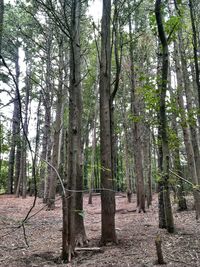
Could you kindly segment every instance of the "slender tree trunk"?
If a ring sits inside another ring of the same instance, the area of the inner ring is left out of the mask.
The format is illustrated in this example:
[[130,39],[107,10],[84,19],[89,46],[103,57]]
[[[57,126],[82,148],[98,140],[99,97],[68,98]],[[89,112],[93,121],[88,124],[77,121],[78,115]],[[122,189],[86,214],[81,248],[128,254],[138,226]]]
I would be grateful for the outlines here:
[[[17,143],[20,142],[20,115],[19,102],[17,88],[16,89],[14,103],[13,117],[12,120],[12,130],[11,147],[9,155],[9,161],[8,178],[8,182],[7,193],[12,194],[13,192],[14,171],[15,161],[15,151]],[[20,48],[16,47],[15,66],[16,83],[18,87],[19,85],[20,68],[19,65],[19,49]]]
[[[193,147],[191,142],[190,133],[189,129],[185,112],[185,109],[183,95],[183,79],[181,71],[181,68],[178,55],[179,55],[178,48],[178,47],[175,41],[175,62],[176,72],[178,84],[177,93],[178,91],[178,103],[180,108],[181,122],[183,133],[184,142],[186,151],[188,168],[192,181],[194,185],[198,185],[198,179],[196,169],[196,165],[194,155]],[[194,188],[193,190],[194,198],[195,202],[196,216],[198,219],[200,216],[200,194]]]
[[198,179],[199,184],[200,182],[200,156],[198,140],[197,135],[197,128],[196,119],[193,111],[194,109],[194,103],[192,94],[191,89],[191,85],[188,71],[187,66],[187,62],[185,52],[182,46],[183,41],[182,34],[180,31],[178,35],[179,39],[179,48],[181,61],[181,65],[183,76],[183,80],[186,97],[187,106],[186,104],[186,106],[188,111],[189,117],[188,115],[191,135],[191,140],[193,148],[197,175]]
[[[115,0],[113,4],[114,4],[113,27],[112,38],[112,39],[114,46],[114,55],[116,68],[115,79],[114,88],[111,94],[110,101],[110,108],[111,116],[110,114],[111,126],[111,147],[112,151],[111,154],[112,158],[113,178],[114,181],[117,181],[118,172],[117,169],[117,138],[118,140],[117,134],[115,130],[115,105],[114,100],[117,92],[119,88],[120,77],[121,69],[121,61],[122,51],[119,51],[120,46],[119,33],[119,0]],[[116,188],[116,184],[115,183],[114,188]]]
[[[52,94],[52,58],[51,54],[52,52],[52,28],[50,25],[47,33],[46,48],[46,74],[45,72],[46,87],[44,93],[44,100],[45,116],[43,133],[42,148],[41,159],[48,160],[46,161],[51,162],[51,150],[52,146],[51,137],[51,116]],[[43,202],[46,203],[48,198],[50,179],[50,175],[52,170],[50,166],[47,166],[45,162],[41,160],[40,179],[41,179],[40,184],[39,196],[43,197]],[[48,19],[46,23],[49,23]]]
[[80,27],[81,5],[81,0],[73,0],[71,4],[71,30],[70,51],[70,75],[69,98],[69,120],[68,165],[68,181],[67,188],[73,191],[67,191],[67,199],[63,198],[63,248],[62,253],[63,259],[70,261],[75,249],[75,244],[83,244],[86,240],[86,236],[83,221],[83,208],[82,191],[83,187],[82,180],[82,160],[81,137],[82,102],[81,91],[81,77],[80,68],[81,62],[80,39]]
[[99,86],[100,94],[100,128],[101,170],[101,206],[102,210],[101,215],[101,244],[105,244],[108,242],[112,242],[116,243],[117,239],[115,229],[115,194],[113,190],[113,179],[112,156],[112,149],[111,140],[112,136],[111,129],[111,98],[110,100],[111,90],[110,86],[111,78],[111,58],[110,35],[111,6],[111,0],[103,0],[103,8],[101,30],[101,50],[100,73],[100,82]]
[[38,160],[38,156],[40,141],[41,127],[40,129],[41,124],[41,120],[39,119],[41,115],[41,94],[40,94],[38,102],[37,115],[37,123],[36,127],[35,142],[35,148],[33,160],[32,165],[32,178],[30,182],[30,193],[29,191],[30,196],[35,195],[33,196],[37,196],[38,192],[36,176],[37,174],[39,177]]
[[[3,127],[1,119],[1,114],[0,117],[0,181],[2,181],[2,165],[3,161],[2,156],[2,151],[3,137]],[[0,186],[0,191],[2,188],[0,184]]]
[[96,141],[97,143],[96,136],[97,121],[98,113],[98,106],[99,108],[98,101],[98,85],[97,87],[98,78],[97,80],[98,74],[98,69],[97,71],[96,79],[95,90],[95,107],[93,129],[92,146],[91,164],[91,173],[90,180],[89,191],[89,195],[88,204],[92,204],[92,192],[94,187],[95,169],[95,164],[96,146]]
[[193,41],[193,49],[194,59],[195,67],[196,81],[198,93],[199,109],[200,107],[200,73],[198,59],[198,41],[196,28],[195,24],[194,11],[194,2],[193,0],[189,0],[190,15],[192,27]]
[[135,73],[134,66],[133,44],[132,29],[132,24],[130,14],[132,13],[129,13],[129,34],[130,44],[129,51],[131,63],[131,110],[133,117],[133,127],[132,132],[133,130],[134,151],[135,172],[136,176],[137,186],[137,199],[139,211],[140,213],[141,211],[145,212],[145,189],[143,171],[142,156],[142,152],[141,131],[141,127],[140,120],[139,115],[140,117],[139,104],[138,97],[136,91]]
[[131,169],[130,156],[131,155],[129,145],[130,147],[130,132],[128,128],[128,124],[126,110],[125,102],[126,104],[125,92],[125,88],[123,88],[122,112],[122,116],[124,119],[123,123],[124,135],[124,150],[125,164],[126,182],[126,190],[128,203],[131,203],[132,193],[132,187],[131,172],[130,167]]
[[[60,145],[60,139],[61,135],[60,134],[61,130],[62,114],[62,110],[63,90],[63,49],[62,44],[63,40],[60,40],[59,45],[59,81],[57,93],[56,114],[54,128],[53,144],[52,161],[52,165],[58,170],[59,165]],[[50,180],[48,196],[47,205],[48,203],[48,209],[54,209],[55,207],[55,199],[57,183],[57,176],[54,170],[51,170],[50,175]]]
[[[158,185],[157,189],[158,193],[159,213],[159,228],[166,228],[166,223],[164,205],[164,193],[163,195],[164,189],[164,183],[162,179],[159,179],[158,181]],[[155,148],[154,158],[156,158],[156,154],[157,154],[158,164],[159,177],[161,175],[162,167],[163,155],[162,151],[161,134],[160,125],[158,128],[158,149]],[[158,53],[157,72],[157,84],[159,84],[161,75],[162,75],[162,56],[160,46],[160,42],[158,42]],[[155,137],[153,133],[154,144],[155,142]],[[159,87],[158,89],[158,100],[159,98]],[[158,116],[158,121],[159,119],[159,113]]]
[[[31,89],[30,76],[31,78],[31,62],[28,62],[27,60],[26,67],[26,73],[25,86],[26,90],[25,101],[25,111],[23,127],[23,135],[21,159],[21,167],[22,173],[21,171],[22,179],[22,197],[25,198],[27,193],[27,146],[28,128],[28,113],[30,97]],[[30,55],[26,55],[27,58]]]
[[0,56],[1,54],[2,41],[3,29],[3,23],[4,9],[4,0],[0,0]]
[[146,191],[147,205],[148,209],[152,202],[152,189],[151,170],[151,139],[150,126],[148,125],[144,125],[144,130],[143,147],[143,160],[144,172],[144,176],[146,183]]
[[[172,155],[172,162],[174,169],[175,172],[181,177],[183,177],[182,167],[181,166],[180,153],[180,149],[178,131],[178,127],[176,119],[176,113],[172,113],[171,123],[171,127],[175,136],[175,141],[174,139],[175,147],[171,149],[173,150],[171,151]],[[180,178],[175,185],[177,188],[178,206],[178,210],[181,211],[187,210],[187,206],[186,202],[184,189],[183,182]],[[178,104],[176,100],[176,95],[173,91],[171,85],[171,79],[170,81],[170,86],[169,84],[170,90],[170,97],[175,105]],[[178,84],[180,82],[179,80]]]
[[166,96],[168,76],[168,46],[163,25],[162,18],[161,8],[162,2],[161,0],[156,0],[155,7],[155,12],[159,38],[162,46],[162,74],[161,81],[158,85],[160,91],[159,108],[159,122],[158,120],[159,125],[160,133],[162,147],[162,151],[161,174],[161,179],[163,180],[164,186],[163,196],[164,198],[164,206],[166,225],[167,230],[171,233],[174,232],[174,226],[173,217],[170,198],[169,179],[169,150],[167,132],[167,127],[166,104]]

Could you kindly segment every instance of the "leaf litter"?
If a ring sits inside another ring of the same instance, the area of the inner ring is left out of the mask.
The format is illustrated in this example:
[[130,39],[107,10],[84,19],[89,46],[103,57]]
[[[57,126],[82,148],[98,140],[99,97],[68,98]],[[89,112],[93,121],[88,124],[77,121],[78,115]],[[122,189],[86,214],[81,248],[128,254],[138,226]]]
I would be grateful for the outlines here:
[[[119,242],[118,245],[109,244],[98,251],[92,250],[82,251],[78,251],[76,256],[70,265],[63,263],[60,257],[61,253],[62,235],[62,215],[61,198],[57,198],[55,210],[48,211],[42,208],[44,205],[41,199],[38,198],[34,209],[31,214],[41,210],[25,224],[25,232],[28,244],[25,242],[23,229],[19,225],[26,215],[33,202],[33,197],[28,197],[25,199],[17,198],[7,195],[0,195],[0,267],[53,267],[57,266],[62,267],[66,266],[95,267],[105,266],[125,267],[131,266],[136,267],[142,267],[161,266],[156,263],[155,237],[159,234],[161,234],[163,255],[167,266],[177,267],[200,266],[200,233],[199,224],[196,220],[191,197],[187,199],[189,210],[182,212],[177,212],[175,202],[173,207],[176,230],[175,234],[168,234],[166,230],[158,228],[158,203],[156,193],[153,197],[153,203],[146,213],[138,213],[136,206],[136,199],[134,195],[132,203],[128,203],[125,194],[117,194],[116,199],[116,230]],[[88,195],[84,195],[84,218],[87,235],[89,241],[88,247],[98,247],[101,233],[101,214],[100,195],[96,194],[93,197],[93,204],[88,206]]]

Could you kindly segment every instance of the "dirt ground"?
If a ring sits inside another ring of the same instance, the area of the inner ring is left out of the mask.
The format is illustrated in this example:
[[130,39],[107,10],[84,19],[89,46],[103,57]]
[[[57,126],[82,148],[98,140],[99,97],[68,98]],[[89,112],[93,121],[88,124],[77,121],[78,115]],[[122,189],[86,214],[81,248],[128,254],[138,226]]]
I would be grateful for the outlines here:
[[[176,228],[176,234],[169,234],[164,230],[158,229],[158,212],[157,195],[154,195],[153,204],[145,213],[138,213],[134,211],[136,209],[135,198],[133,198],[133,203],[128,204],[125,195],[120,194],[116,196],[116,228],[119,241],[118,245],[109,245],[101,248],[101,252],[87,251],[79,252],[70,266],[90,267],[101,266],[116,266],[121,267],[136,266],[140,267],[161,266],[156,264],[156,258],[155,239],[157,234],[161,234],[164,259],[167,266],[181,267],[196,266],[200,266],[200,233],[199,224],[195,219],[195,213],[192,209],[192,204],[190,199],[189,204],[189,210],[181,213],[176,211],[176,206],[174,203],[174,217]],[[68,266],[60,260],[62,240],[61,242],[62,216],[61,200],[58,198],[56,202],[56,209],[53,211],[40,210],[44,206],[41,199],[37,199],[36,205],[31,214],[35,214],[26,224],[25,228],[16,228],[20,223],[21,220],[25,217],[33,202],[33,196],[26,199],[17,198],[3,194],[0,198],[0,266],[3,267],[40,267],[57,266],[61,267]],[[85,225],[90,247],[97,247],[100,239],[100,196],[94,196],[92,205],[87,205],[88,196],[84,195],[84,202]],[[24,235],[25,230],[28,247],[26,244]]]

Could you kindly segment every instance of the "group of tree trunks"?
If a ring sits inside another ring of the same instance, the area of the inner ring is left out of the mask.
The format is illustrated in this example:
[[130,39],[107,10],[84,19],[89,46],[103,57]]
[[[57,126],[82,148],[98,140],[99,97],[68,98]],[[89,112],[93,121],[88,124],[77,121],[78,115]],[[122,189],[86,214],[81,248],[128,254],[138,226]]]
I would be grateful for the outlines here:
[[[95,101],[89,113],[87,130],[83,126],[84,122],[83,99],[84,70],[83,65],[84,39],[81,32],[88,1],[70,0],[68,4],[61,4],[59,12],[51,1],[34,1],[34,10],[31,16],[35,17],[39,6],[45,15],[46,29],[42,29],[45,42],[44,51],[45,64],[42,66],[44,73],[38,100],[35,146],[34,152],[28,139],[31,96],[38,81],[34,71],[34,49],[28,49],[29,42],[24,47],[26,69],[23,93],[25,97],[23,103],[20,94],[20,59],[21,39],[17,37],[11,42],[13,47],[12,60],[15,69],[12,73],[2,55],[4,6],[4,1],[0,0],[0,54],[2,63],[13,80],[15,89],[13,103],[13,110],[8,167],[7,193],[26,198],[28,187],[31,193],[42,198],[50,210],[55,208],[55,198],[57,191],[62,194],[63,202],[62,258],[70,263],[75,251],[75,247],[87,243],[83,217],[83,191],[89,188],[89,204],[92,204],[92,193],[96,183],[96,190],[101,193],[101,244],[105,245],[109,242],[118,243],[115,226],[115,192],[119,187],[118,169],[119,164],[118,150],[123,151],[127,198],[130,203],[134,185],[136,189],[138,212],[144,212],[151,204],[152,198],[152,160],[151,153],[157,153],[155,159],[159,177],[157,188],[159,203],[159,227],[167,229],[171,234],[175,231],[170,197],[172,168],[176,171],[178,179],[177,193],[179,210],[187,209],[184,190],[180,142],[171,150],[169,126],[172,128],[175,140],[179,139],[181,127],[187,162],[187,168],[190,173],[197,220],[200,216],[200,194],[198,189],[200,181],[200,157],[198,136],[200,120],[199,112],[193,115],[194,107],[200,108],[200,80],[198,50],[200,46],[195,1],[189,0],[189,10],[191,25],[193,52],[193,62],[187,58],[183,29],[179,25],[183,20],[179,1],[174,1],[173,9],[169,3],[167,7],[170,16],[177,15],[179,22],[174,24],[169,33],[164,12],[164,0],[155,0],[155,17],[157,52],[157,70],[154,87],[156,88],[156,106],[155,110],[157,126],[153,127],[142,118],[153,115],[151,108],[145,111],[146,102],[140,91],[144,85],[139,70],[146,71],[147,79],[150,85],[151,77],[148,65],[152,59],[140,51],[140,56],[136,54],[137,35],[140,30],[141,19],[137,13],[141,2],[113,0],[114,10],[112,14],[111,0],[103,0],[103,6],[100,35],[101,41],[97,37],[98,27],[93,23],[96,51],[93,88]],[[171,114],[169,123],[168,104],[168,91],[172,102],[179,107],[180,125],[175,112]],[[92,145],[90,178],[82,179],[85,174],[84,163],[88,164],[88,152],[90,140]],[[117,102],[121,105],[119,110],[123,119],[121,135],[124,135],[121,141],[117,135],[118,119],[119,114],[116,114]],[[32,156],[32,180],[28,181],[28,155],[30,151]],[[175,62],[173,71],[176,75],[177,91],[174,91],[171,73],[171,61]],[[100,165],[96,169],[98,150],[97,145],[98,139],[97,132],[99,122]],[[157,151],[153,151],[153,142],[157,133]],[[126,104],[127,99],[126,88],[129,87],[129,97],[130,105]],[[55,117],[52,125],[53,106],[55,102]],[[121,89],[121,102],[115,99]],[[191,94],[195,87],[197,100]],[[123,27],[128,24],[123,40]],[[128,82],[124,85],[123,81],[128,75]],[[100,175],[100,179],[95,179],[97,171]],[[30,39],[34,38],[34,33],[29,34]],[[58,180],[61,185],[61,190],[58,190]],[[43,122],[39,120],[44,112]],[[136,178],[133,184],[132,172]],[[55,61],[58,66],[55,73]],[[187,118],[192,115],[192,122]],[[126,63],[126,56],[130,61]],[[38,148],[41,140],[41,149]],[[39,166],[36,172],[35,165]],[[123,6],[125,11],[120,11]],[[172,56],[169,49],[173,50]],[[126,113],[130,106],[129,114]],[[126,53],[124,48],[127,44]],[[57,74],[57,79],[53,76]]]

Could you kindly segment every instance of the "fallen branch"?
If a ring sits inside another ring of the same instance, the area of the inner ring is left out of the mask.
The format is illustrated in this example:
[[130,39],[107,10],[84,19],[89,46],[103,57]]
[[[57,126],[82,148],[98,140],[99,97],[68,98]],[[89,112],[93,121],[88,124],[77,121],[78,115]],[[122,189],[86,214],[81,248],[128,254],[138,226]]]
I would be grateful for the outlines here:
[[79,247],[75,248],[76,253],[78,251],[92,251],[99,252],[103,252],[103,249],[99,247]]
[[200,189],[196,188],[196,185],[184,178],[179,175],[171,170],[170,168],[169,170],[170,172],[178,178],[184,181],[192,186],[193,188],[194,189],[199,192],[200,192]]

